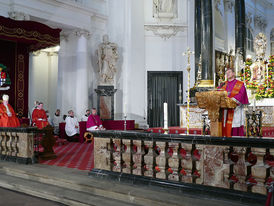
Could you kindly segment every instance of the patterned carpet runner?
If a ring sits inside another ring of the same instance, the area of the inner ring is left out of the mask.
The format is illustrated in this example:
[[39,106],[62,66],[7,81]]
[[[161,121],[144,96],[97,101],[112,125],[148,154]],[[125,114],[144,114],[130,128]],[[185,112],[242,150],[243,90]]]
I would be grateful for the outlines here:
[[67,144],[63,145],[59,145],[54,147],[54,150],[57,156],[57,158],[52,160],[43,161],[39,162],[42,164],[59,166],[61,167],[76,168],[80,170],[91,170],[94,166],[94,159],[93,152],[94,144],[92,143],[82,143],[68,142]]

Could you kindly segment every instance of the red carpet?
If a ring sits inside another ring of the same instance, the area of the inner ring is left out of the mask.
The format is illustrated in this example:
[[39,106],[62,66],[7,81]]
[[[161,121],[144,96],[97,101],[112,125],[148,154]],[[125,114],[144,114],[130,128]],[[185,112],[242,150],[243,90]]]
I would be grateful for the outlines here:
[[94,145],[93,143],[89,144],[85,143],[78,143],[70,142],[64,145],[54,146],[54,150],[57,156],[57,158],[52,160],[42,161],[40,162],[41,164],[52,165],[71,168],[76,168],[80,170],[91,170],[94,166],[94,162],[93,151]]

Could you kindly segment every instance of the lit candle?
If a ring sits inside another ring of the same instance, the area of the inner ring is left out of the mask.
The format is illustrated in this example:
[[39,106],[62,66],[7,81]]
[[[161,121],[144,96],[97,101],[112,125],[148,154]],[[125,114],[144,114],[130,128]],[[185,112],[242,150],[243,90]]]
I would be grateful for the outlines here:
[[166,101],[164,104],[164,129],[168,129],[168,109]]

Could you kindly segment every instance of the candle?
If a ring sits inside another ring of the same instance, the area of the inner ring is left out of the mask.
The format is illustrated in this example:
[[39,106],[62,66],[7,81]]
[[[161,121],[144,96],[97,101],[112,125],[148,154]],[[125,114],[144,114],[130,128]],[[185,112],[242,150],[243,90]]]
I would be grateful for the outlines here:
[[167,104],[165,101],[164,106],[164,129],[168,129],[168,111],[167,108],[168,110]]
[[254,97],[253,110],[254,111],[256,111],[256,99]]

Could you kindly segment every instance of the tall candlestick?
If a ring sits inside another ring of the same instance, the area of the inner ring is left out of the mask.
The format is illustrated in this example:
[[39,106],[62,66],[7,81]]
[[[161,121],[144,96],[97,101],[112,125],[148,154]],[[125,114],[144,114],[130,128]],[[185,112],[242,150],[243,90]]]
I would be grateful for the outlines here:
[[164,129],[168,129],[168,109],[166,101],[164,104]]
[[266,82],[267,80],[267,90],[269,87],[268,74],[268,70],[267,61],[265,61],[265,69],[267,73],[266,76],[267,74]]
[[243,68],[243,81],[245,85],[245,67],[246,65],[244,61]]
[[188,78],[187,91],[187,116],[186,114],[187,119],[186,117],[187,123],[187,135],[189,135],[189,125],[190,117],[189,110],[190,104],[189,106],[190,100],[190,69],[191,71],[190,62],[190,55],[192,55],[195,53],[189,50],[191,49],[189,48],[188,47],[187,52],[184,52],[183,55],[187,55],[188,58],[187,59],[188,64],[187,65]]

